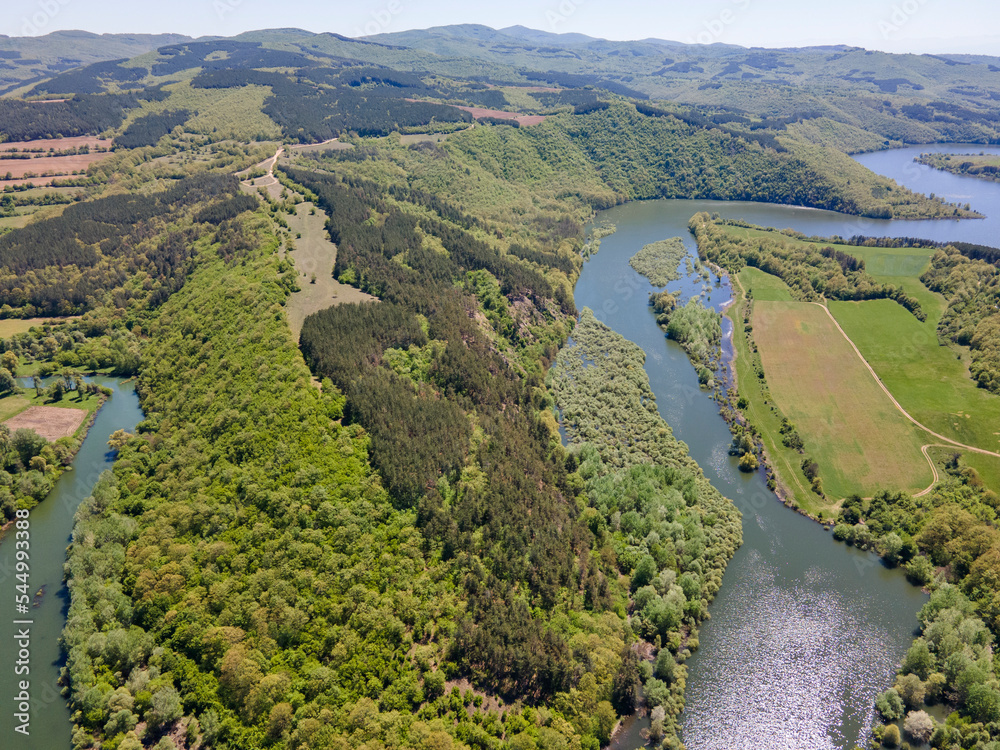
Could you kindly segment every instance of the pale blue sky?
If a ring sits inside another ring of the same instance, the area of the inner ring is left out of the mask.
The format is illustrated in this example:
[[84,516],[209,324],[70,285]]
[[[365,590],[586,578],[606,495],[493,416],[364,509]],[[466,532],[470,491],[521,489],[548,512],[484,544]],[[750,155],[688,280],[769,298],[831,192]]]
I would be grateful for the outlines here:
[[843,43],[896,52],[971,52],[1000,55],[1000,4],[995,0],[678,0],[654,3],[631,0],[504,0],[500,2],[457,2],[445,0],[356,0],[352,2],[324,2],[317,0],[108,0],[5,0],[0,32],[10,36],[37,35],[60,29],[83,29],[96,32],[173,32],[191,35],[229,35],[258,28],[297,27],[319,32],[330,31],[352,36],[456,23],[480,23],[497,28],[517,24],[555,32],[578,32],[611,39],[665,38],[686,42],[721,42],[751,46],[796,46]]

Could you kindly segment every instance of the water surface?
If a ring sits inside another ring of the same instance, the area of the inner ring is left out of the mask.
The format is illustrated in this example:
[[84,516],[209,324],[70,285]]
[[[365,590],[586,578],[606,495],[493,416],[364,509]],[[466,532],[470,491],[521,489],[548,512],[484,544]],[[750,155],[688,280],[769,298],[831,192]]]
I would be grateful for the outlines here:
[[[63,568],[77,507],[90,493],[101,473],[112,466],[114,458],[106,443],[111,433],[122,428],[132,431],[143,416],[132,383],[124,383],[112,378],[86,378],[113,389],[113,395],[100,410],[72,465],[58,480],[49,496],[30,512],[30,594],[41,592],[27,616],[15,613],[14,534],[11,529],[0,540],[0,748],[15,750],[53,750],[72,747],[70,712],[57,684],[63,660],[59,642],[68,609],[68,591],[63,582]],[[31,717],[28,737],[15,732],[14,708],[19,680],[30,680]],[[15,676],[15,632],[25,627],[30,629],[30,675]],[[31,621],[30,625],[14,625],[14,619]]]
[[[988,217],[984,220],[898,221],[863,219],[825,211],[755,203],[669,200],[632,203],[602,212],[597,220],[616,223],[619,232],[602,240],[600,252],[586,263],[574,293],[578,307],[591,307],[599,319],[643,348],[647,355],[646,368],[662,414],[717,488],[735,501],[743,514],[744,543],[731,562],[700,638],[701,649],[690,659],[686,709],[682,717],[683,739],[690,750],[727,750],[731,748],[848,749],[864,742],[874,720],[873,699],[891,684],[896,667],[912,641],[917,625],[916,614],[926,599],[899,571],[886,569],[875,556],[836,543],[822,527],[781,505],[767,488],[760,474],[744,475],[728,452],[730,434],[709,394],[698,388],[696,375],[682,349],[664,338],[646,302],[652,286],[628,266],[628,259],[646,243],[681,235],[693,254],[696,247],[686,228],[689,218],[698,211],[719,212],[722,216],[817,235],[909,236],[997,245],[1000,234],[1000,184],[950,175],[912,162],[915,156],[927,151],[1000,153],[997,147],[943,145],[915,147],[857,157],[861,163],[913,189],[970,205]],[[704,282],[699,276],[667,286],[685,297],[704,291]],[[712,285],[705,302],[717,308],[730,299],[729,287]],[[616,742],[620,750],[630,750],[642,742],[634,730]]]

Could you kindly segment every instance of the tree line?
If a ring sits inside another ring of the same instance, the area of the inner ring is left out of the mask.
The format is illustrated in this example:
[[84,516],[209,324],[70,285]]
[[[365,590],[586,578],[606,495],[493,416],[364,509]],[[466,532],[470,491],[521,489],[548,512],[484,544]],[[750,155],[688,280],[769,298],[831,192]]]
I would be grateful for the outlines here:
[[932,258],[930,267],[921,277],[921,281],[930,289],[945,295],[948,305],[938,325],[938,333],[940,337],[970,348],[971,354],[970,373],[979,386],[1000,395],[1000,268],[989,262],[970,257],[956,247],[948,246],[937,250]]
[[712,218],[702,211],[691,219],[690,227],[698,242],[699,254],[732,273],[737,273],[745,266],[755,267],[780,278],[787,284],[795,298],[804,301],[817,301],[821,299],[848,300],[892,299],[909,311],[919,320],[925,320],[926,316],[917,299],[907,294],[902,287],[880,283],[864,270],[864,264],[830,246],[820,247],[819,243],[807,242],[772,231],[765,236],[753,236],[742,238],[727,230],[727,226],[751,226]]

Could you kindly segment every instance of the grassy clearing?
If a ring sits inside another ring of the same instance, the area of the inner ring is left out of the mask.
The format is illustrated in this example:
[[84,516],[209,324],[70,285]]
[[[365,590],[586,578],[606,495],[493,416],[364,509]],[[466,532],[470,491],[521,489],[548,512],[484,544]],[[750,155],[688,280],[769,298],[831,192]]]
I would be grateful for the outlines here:
[[286,304],[286,314],[295,339],[299,337],[303,322],[308,315],[338,304],[355,303],[376,299],[353,287],[343,284],[333,278],[333,270],[336,257],[336,246],[330,240],[325,227],[327,217],[325,211],[309,202],[304,202],[297,205],[296,215],[285,215],[293,237],[293,248],[289,254],[299,272],[300,291],[293,293]]
[[760,301],[783,301],[792,302],[793,298],[787,285],[782,279],[753,267],[745,267],[739,274],[740,283],[747,292],[752,294],[753,298]]
[[754,338],[760,350],[762,363],[776,404],[796,426],[805,443],[806,453],[818,462],[825,492],[834,500],[856,493],[866,497],[881,489],[923,490],[934,478],[919,448],[931,440],[901,415],[877,384],[823,309],[813,304],[759,301],[754,305]]
[[68,318],[57,319],[49,318],[32,318],[18,319],[10,318],[0,320],[0,338],[8,338],[15,335],[28,332],[33,327],[42,325],[47,322],[62,322],[73,318]]

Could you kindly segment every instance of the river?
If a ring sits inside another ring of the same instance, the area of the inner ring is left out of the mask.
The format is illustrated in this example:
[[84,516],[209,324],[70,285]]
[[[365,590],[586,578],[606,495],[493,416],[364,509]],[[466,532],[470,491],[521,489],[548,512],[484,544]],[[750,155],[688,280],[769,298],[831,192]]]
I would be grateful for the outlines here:
[[[133,385],[111,378],[86,378],[112,389],[113,395],[100,410],[69,470],[60,477],[49,496],[30,512],[30,595],[45,589],[27,615],[15,615],[14,530],[9,530],[0,540],[0,697],[0,747],[22,750],[54,750],[72,747],[70,713],[57,683],[63,661],[59,641],[66,619],[69,602],[67,589],[63,582],[63,568],[77,506],[88,496],[101,473],[113,465],[114,455],[107,448],[107,440],[114,431],[123,428],[131,431],[143,417]],[[19,680],[29,679],[31,703],[29,737],[15,732],[14,710]],[[15,676],[15,633],[24,628],[30,629],[30,675]],[[30,625],[13,625],[15,619],[30,620]]]
[[[931,145],[863,155],[857,161],[915,190],[966,204],[988,216],[986,220],[900,221],[861,219],[826,211],[756,203],[668,200],[631,203],[601,212],[596,220],[614,222],[618,233],[602,239],[600,251],[585,264],[575,290],[576,305],[590,307],[601,321],[645,349],[647,370],[661,413],[712,481],[743,513],[744,543],[729,565],[721,589],[700,634],[700,650],[690,659],[686,709],[682,715],[683,739],[689,750],[756,748],[810,750],[862,747],[875,718],[873,704],[877,694],[891,685],[896,667],[915,636],[916,614],[927,598],[898,571],[885,568],[875,556],[835,542],[828,531],[778,502],[759,474],[744,475],[728,452],[730,433],[709,393],[699,389],[696,375],[682,349],[662,335],[646,302],[652,286],[628,265],[628,259],[646,243],[680,235],[694,256],[697,248],[687,229],[688,219],[698,211],[718,212],[725,217],[817,235],[911,236],[996,245],[1000,236],[1000,184],[952,175],[913,163],[913,157],[927,151],[1000,153],[998,147]],[[641,745],[642,720],[633,722],[615,743],[615,750],[631,750]],[[668,286],[685,297],[705,288],[698,275]],[[704,300],[717,308],[730,299],[729,287],[711,285]]]

